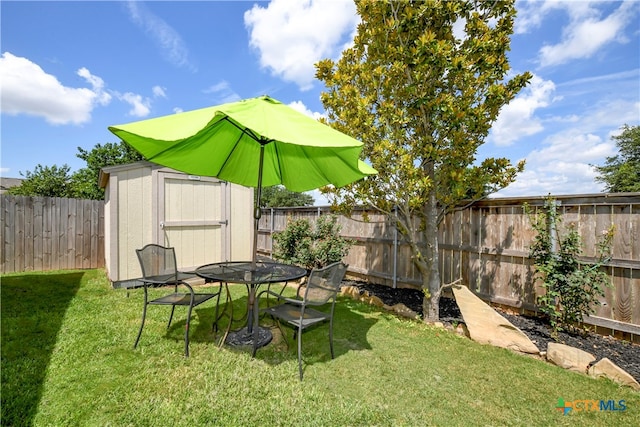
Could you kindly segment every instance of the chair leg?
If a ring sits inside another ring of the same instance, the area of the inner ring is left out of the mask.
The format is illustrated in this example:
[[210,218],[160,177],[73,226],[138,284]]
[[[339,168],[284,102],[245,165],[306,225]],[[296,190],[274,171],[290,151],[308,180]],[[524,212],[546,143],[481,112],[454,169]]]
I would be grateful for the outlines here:
[[303,329],[299,328],[298,333],[298,356],[299,372],[299,376],[301,382],[303,380],[302,359],[302,330]]
[[[281,298],[284,292],[284,291],[287,287],[287,282],[286,282],[281,286],[280,291],[278,294]],[[266,295],[266,306],[267,308],[271,306],[271,301],[269,292]],[[271,290],[272,283],[269,283],[267,289],[267,293]],[[263,312],[263,316],[267,315],[266,311],[264,314]]]
[[[224,283],[226,295],[225,302],[225,306],[223,311],[220,315],[218,320],[219,320],[228,315],[229,321],[223,335],[220,340],[218,346],[222,347],[226,341],[226,339],[231,330],[233,323],[233,303],[228,287],[227,282]],[[226,314],[227,309],[229,310],[229,314]]]
[[216,299],[216,307],[215,311],[214,320],[212,324],[212,333],[216,333],[218,329],[218,325],[219,317],[218,318],[219,308],[220,296],[222,292],[222,283]]
[[333,318],[332,316],[330,320],[329,331],[329,338],[330,348],[331,358],[334,359],[334,355],[333,336]]
[[135,341],[134,348],[134,350],[137,346],[141,337],[142,332],[145,322],[147,306],[147,304],[146,299],[143,307],[143,311],[141,324]]
[[167,326],[167,329],[169,329],[171,324],[174,313],[175,307],[175,305],[172,305],[172,307],[169,319]]
[[[172,305],[172,308],[167,326],[167,329],[169,329],[172,322],[173,314],[174,316],[175,305]],[[174,293],[177,293],[178,291],[178,284],[175,284],[174,287]]]
[[145,321],[148,302],[148,300],[147,289],[145,285],[144,290],[144,296],[143,311],[141,323],[137,336],[136,340],[134,344],[134,349],[136,348],[138,344],[141,337],[141,336]]
[[185,328],[185,357],[189,357],[189,332],[190,320],[193,306],[189,304],[188,309],[188,310]]

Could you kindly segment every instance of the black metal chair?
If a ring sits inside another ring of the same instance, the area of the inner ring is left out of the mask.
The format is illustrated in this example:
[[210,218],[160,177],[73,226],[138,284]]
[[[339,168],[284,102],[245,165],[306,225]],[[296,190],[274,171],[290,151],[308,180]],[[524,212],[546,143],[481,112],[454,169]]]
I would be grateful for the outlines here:
[[[139,260],[143,276],[142,280],[144,291],[144,301],[142,321],[134,346],[135,349],[139,342],[145,322],[148,305],[171,305],[171,314],[166,328],[170,328],[176,306],[184,306],[188,307],[185,330],[185,356],[189,357],[189,329],[191,316],[193,308],[213,298],[217,298],[215,315],[212,327],[213,332],[217,331],[218,312],[220,297],[222,290],[222,285],[214,293],[195,293],[191,285],[184,281],[197,276],[188,273],[178,272],[177,267],[175,248],[154,244],[148,244],[141,249],[137,249],[136,253]],[[148,289],[163,286],[174,286],[174,292],[168,295],[149,300]],[[178,292],[179,285],[186,288],[187,292]]]
[[[336,298],[348,266],[341,262],[337,262],[323,268],[312,270],[305,285],[298,288],[296,298],[287,298],[271,290],[261,291],[254,306],[256,327],[260,311],[274,318],[286,342],[286,337],[280,323],[283,321],[294,329],[294,340],[297,335],[298,353],[299,374],[301,382],[303,378],[302,361],[302,335],[304,330],[329,320],[329,339],[331,358],[334,359],[333,336],[333,317]],[[262,297],[268,298],[274,296],[278,305],[269,306],[265,308],[259,309],[260,301]],[[310,307],[326,305],[330,303],[330,308],[325,312]],[[259,341],[255,338],[252,356],[255,356],[257,349],[255,342]],[[255,327],[254,333],[259,328]]]

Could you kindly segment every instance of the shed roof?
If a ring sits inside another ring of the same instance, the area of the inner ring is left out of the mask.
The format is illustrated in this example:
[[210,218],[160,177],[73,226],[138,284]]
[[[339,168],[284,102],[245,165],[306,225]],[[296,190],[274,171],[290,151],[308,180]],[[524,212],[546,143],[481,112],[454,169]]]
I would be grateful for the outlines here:
[[106,188],[111,173],[135,169],[143,167],[149,167],[164,168],[163,166],[159,165],[144,160],[135,162],[131,163],[109,166],[101,168],[99,175],[99,188]]

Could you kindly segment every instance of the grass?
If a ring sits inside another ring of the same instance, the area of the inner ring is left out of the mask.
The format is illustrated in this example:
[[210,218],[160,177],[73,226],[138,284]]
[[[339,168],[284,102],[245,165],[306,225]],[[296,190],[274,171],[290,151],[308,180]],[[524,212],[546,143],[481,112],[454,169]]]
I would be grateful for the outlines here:
[[[166,331],[167,307],[150,307],[139,348],[132,349],[141,315],[141,291],[111,290],[103,270],[91,270],[7,275],[1,278],[2,425],[27,426],[80,425],[84,426],[233,425],[371,426],[566,425],[640,425],[640,394],[603,379],[595,380],[506,350],[478,344],[438,328],[397,317],[364,304],[340,297],[336,310],[335,338],[336,359],[330,359],[325,326],[305,333],[303,340],[305,378],[302,384],[298,379],[295,344],[288,349],[279,335],[252,360],[248,351],[217,348],[210,327],[214,311],[210,303],[197,308],[192,321],[191,358],[183,358],[184,311],[177,310],[173,326]],[[559,400],[624,400],[627,408],[624,412],[575,411],[565,416],[554,408]],[[232,291],[238,311],[247,302],[244,287],[235,285]]]

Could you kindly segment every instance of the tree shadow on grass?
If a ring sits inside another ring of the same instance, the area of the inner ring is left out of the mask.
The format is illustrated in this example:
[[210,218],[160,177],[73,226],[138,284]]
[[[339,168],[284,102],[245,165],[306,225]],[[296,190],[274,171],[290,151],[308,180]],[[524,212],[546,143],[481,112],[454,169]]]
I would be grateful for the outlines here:
[[2,425],[31,425],[37,410],[42,393],[47,370],[67,309],[79,288],[84,272],[73,272],[57,274],[28,274],[4,277],[0,286],[1,310],[1,413]]

